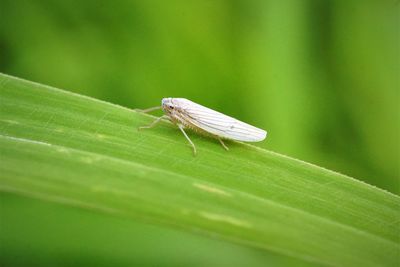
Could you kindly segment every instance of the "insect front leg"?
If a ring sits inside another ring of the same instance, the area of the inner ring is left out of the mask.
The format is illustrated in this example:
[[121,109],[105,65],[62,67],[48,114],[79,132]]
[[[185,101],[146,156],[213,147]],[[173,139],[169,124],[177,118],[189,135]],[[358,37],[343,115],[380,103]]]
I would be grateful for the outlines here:
[[155,126],[158,123],[164,118],[170,118],[166,115],[164,115],[160,117],[153,121],[150,125],[144,126],[139,127],[138,130],[151,128]]
[[155,106],[157,107],[153,107],[145,109],[135,109],[135,111],[139,112],[146,113],[156,110],[163,108],[160,106]]
[[229,149],[225,144],[221,138],[217,138],[225,150],[229,151]]
[[191,145],[192,146],[194,155],[196,155],[197,151],[196,153],[196,148],[194,144],[188,136],[184,130],[184,129],[183,125],[179,124],[177,124],[177,125],[181,131],[184,135],[185,137]]

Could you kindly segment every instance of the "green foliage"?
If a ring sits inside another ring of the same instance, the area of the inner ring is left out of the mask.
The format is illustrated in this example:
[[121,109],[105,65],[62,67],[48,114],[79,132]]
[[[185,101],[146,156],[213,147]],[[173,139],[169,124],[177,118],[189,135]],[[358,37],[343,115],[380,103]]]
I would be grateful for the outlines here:
[[77,209],[72,206],[64,206],[50,202],[38,201],[9,194],[0,194],[1,221],[0,234],[0,261],[3,266],[83,266],[113,267],[128,266],[169,266],[173,267],[180,266],[232,266],[236,267],[249,266],[255,267],[268,265],[273,266],[316,266],[312,264],[299,261],[298,259],[238,245],[165,227],[159,227],[105,214],[99,214],[89,210]]
[[398,78],[400,62],[398,27],[400,5],[394,0],[381,0],[348,1],[332,0],[319,1],[267,0],[250,1],[244,0],[168,0],[96,0],[74,1],[44,0],[27,1],[1,0],[0,5],[1,14],[0,33],[0,72],[55,86],[131,108],[154,106],[163,97],[185,97],[268,130],[271,138],[260,146],[346,174],[399,195],[400,173],[400,115],[398,104],[400,88]]
[[[174,126],[166,122],[154,129],[138,132],[137,127],[151,122],[154,118],[119,106],[3,75],[0,78],[0,140],[1,155],[0,190],[26,197],[32,197],[73,207],[95,210],[111,217],[115,216],[195,233],[235,243],[262,251],[270,251],[295,258],[300,262],[307,261],[325,265],[348,266],[374,266],[378,265],[395,266],[400,252],[399,238],[400,200],[397,196],[340,174],[250,145],[234,142],[228,142],[231,149],[228,153],[213,139],[190,134],[198,148],[198,157],[193,157],[190,148],[181,134]],[[8,201],[2,201],[6,211]],[[14,234],[18,237],[18,228],[14,228]]]

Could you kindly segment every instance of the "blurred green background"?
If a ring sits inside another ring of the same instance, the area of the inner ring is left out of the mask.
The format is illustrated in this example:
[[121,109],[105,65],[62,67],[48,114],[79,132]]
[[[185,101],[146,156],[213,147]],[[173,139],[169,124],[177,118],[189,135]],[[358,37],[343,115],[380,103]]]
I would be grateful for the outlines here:
[[[398,1],[332,1],[306,0],[302,1],[232,0],[157,0],[142,1],[116,0],[112,1],[0,0],[0,71],[9,74],[90,96],[132,108],[143,108],[159,105],[162,97],[184,97],[267,130],[270,135],[259,146],[328,168],[351,176],[396,194],[400,192],[399,182],[400,176],[400,73],[399,69],[400,57],[400,5]],[[24,245],[17,238],[7,235],[5,229],[18,219],[7,217],[3,224],[0,242],[11,242],[16,247]],[[182,238],[199,239],[188,234],[173,233],[162,239],[173,247]],[[28,204],[20,199],[5,195],[1,201],[22,209]],[[56,216],[58,208],[37,203],[37,211]],[[92,234],[98,233],[102,226],[85,211],[73,211],[81,214],[68,215],[71,221],[74,216],[89,216],[96,229]],[[32,255],[36,255],[33,248],[51,249],[52,243],[29,244]],[[12,249],[0,257],[11,264],[14,258]],[[52,233],[59,232],[54,222],[46,222]],[[38,259],[38,264],[54,263],[53,258]],[[228,247],[227,260],[236,248]],[[147,229],[139,232],[155,232],[139,225]],[[195,247],[209,247],[203,244]]]

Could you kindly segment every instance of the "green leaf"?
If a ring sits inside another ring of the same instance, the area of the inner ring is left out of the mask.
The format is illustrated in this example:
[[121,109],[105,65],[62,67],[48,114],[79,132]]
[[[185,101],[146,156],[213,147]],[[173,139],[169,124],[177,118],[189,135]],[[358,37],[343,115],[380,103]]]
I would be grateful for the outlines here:
[[189,133],[198,150],[198,155],[194,158],[190,147],[179,131],[171,123],[163,122],[158,127],[138,132],[137,127],[151,123],[154,117],[138,113],[126,108],[4,75],[0,75],[0,141],[1,155],[0,190],[21,195],[98,211],[167,227],[172,227],[287,255],[303,260],[329,265],[344,266],[393,266],[398,263],[400,250],[399,240],[400,204],[399,197],[346,176],[297,160],[249,145],[236,142],[226,142],[231,151],[226,151],[213,139]]

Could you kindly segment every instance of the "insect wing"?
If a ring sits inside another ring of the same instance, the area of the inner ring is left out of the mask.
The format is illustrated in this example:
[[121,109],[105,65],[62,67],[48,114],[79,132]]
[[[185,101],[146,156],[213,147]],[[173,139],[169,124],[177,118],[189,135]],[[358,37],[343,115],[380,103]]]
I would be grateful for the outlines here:
[[184,117],[187,122],[209,133],[220,137],[239,141],[256,142],[264,140],[266,136],[266,132],[263,130],[213,110],[186,99],[174,99],[182,109],[181,117]]

